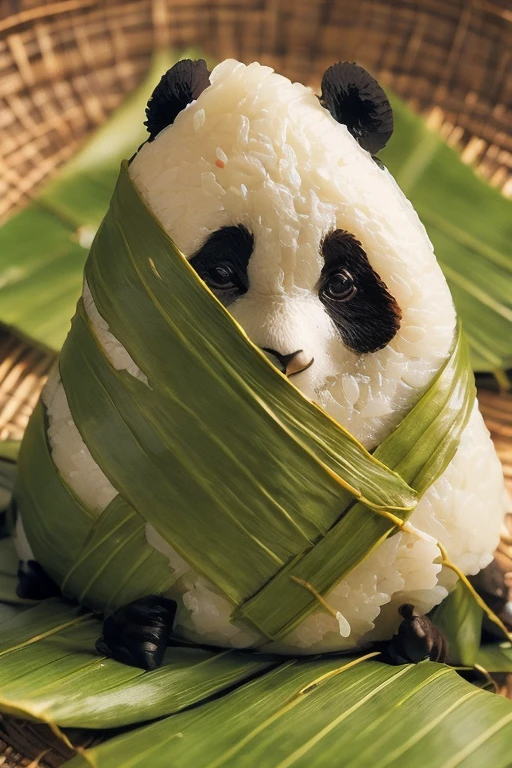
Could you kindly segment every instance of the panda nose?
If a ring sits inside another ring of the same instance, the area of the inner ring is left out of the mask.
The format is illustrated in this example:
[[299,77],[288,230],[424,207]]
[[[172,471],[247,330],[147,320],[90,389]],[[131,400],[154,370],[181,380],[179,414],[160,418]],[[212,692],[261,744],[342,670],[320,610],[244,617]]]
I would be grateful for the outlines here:
[[313,357],[310,358],[302,349],[289,354],[284,355],[270,348],[263,348],[263,351],[267,352],[278,360],[281,366],[281,370],[286,376],[290,377],[305,370],[311,366],[314,361]]

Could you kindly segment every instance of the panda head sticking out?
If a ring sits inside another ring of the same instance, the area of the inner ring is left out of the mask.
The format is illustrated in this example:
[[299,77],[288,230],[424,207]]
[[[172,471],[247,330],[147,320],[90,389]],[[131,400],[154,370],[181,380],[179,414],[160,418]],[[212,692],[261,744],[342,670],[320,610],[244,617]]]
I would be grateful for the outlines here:
[[296,386],[344,425],[369,448],[383,440],[425,388],[449,352],[456,322],[452,300],[422,224],[388,172],[374,157],[392,135],[392,111],[383,90],[366,71],[353,63],[337,63],[325,72],[320,96],[256,63],[248,66],[229,59],[209,73],[204,62],[181,61],[164,75],[147,107],[147,125],[150,137],[130,164],[130,174],[151,209],[199,274],[257,345],[272,352]]

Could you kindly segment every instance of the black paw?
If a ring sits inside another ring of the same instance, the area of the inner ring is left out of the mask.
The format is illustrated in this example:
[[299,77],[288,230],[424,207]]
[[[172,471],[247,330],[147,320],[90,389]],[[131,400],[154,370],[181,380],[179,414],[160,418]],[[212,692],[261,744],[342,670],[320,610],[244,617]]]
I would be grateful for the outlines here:
[[399,607],[399,612],[403,619],[396,635],[387,643],[383,644],[382,651],[383,661],[395,665],[420,662],[426,660],[444,662],[448,654],[448,644],[443,635],[435,625],[424,615],[415,615],[413,605],[405,604]]
[[99,653],[120,662],[147,670],[153,670],[161,665],[173,626],[177,606],[174,601],[156,595],[152,595],[137,600],[115,611],[105,619],[103,626],[103,636],[96,642],[96,648]]
[[17,572],[18,582],[16,589],[16,593],[19,598],[33,600],[43,600],[52,597],[59,596],[61,592],[58,586],[48,575],[39,563],[33,560],[21,561],[20,559]]

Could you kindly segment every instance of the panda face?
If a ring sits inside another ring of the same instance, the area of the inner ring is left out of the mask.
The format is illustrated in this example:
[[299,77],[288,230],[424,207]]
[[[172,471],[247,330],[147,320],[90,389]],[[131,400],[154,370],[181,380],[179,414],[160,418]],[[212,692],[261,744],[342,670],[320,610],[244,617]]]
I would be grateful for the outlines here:
[[[317,295],[335,326],[340,338],[347,348],[358,354],[371,353],[383,348],[392,340],[399,328],[401,313],[398,304],[378,275],[374,272],[361,245],[351,233],[337,229],[325,235],[319,246],[323,259],[319,281],[311,288]],[[210,235],[189,261],[224,306],[229,307],[249,291],[250,286],[248,273],[250,260],[254,249],[254,237],[243,224],[236,226],[224,226]],[[281,357],[294,353],[275,350]]]
[[256,344],[285,358],[301,351],[301,365],[293,367],[293,383],[371,448],[387,435],[428,384],[449,352],[456,323],[452,300],[422,225],[387,170],[383,170],[321,103],[311,90],[280,76],[267,67],[225,61],[210,74],[211,85],[177,115],[175,121],[141,149],[130,166],[130,174],[151,209],[200,275]]

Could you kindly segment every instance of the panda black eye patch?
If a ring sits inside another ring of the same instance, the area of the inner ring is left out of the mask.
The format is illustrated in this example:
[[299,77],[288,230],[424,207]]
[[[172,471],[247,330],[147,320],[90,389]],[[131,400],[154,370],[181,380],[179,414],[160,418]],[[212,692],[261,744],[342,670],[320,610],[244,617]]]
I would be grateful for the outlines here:
[[319,297],[336,326],[345,345],[353,351],[359,354],[374,352],[386,346],[394,337],[400,326],[401,310],[385,284],[371,266],[362,245],[351,233],[339,229],[330,233],[324,238],[321,247],[325,263],[318,284]]
[[191,258],[189,262],[209,287],[226,306],[248,290],[248,277],[247,270],[249,261],[254,245],[254,236],[242,225],[223,227],[211,234]]

